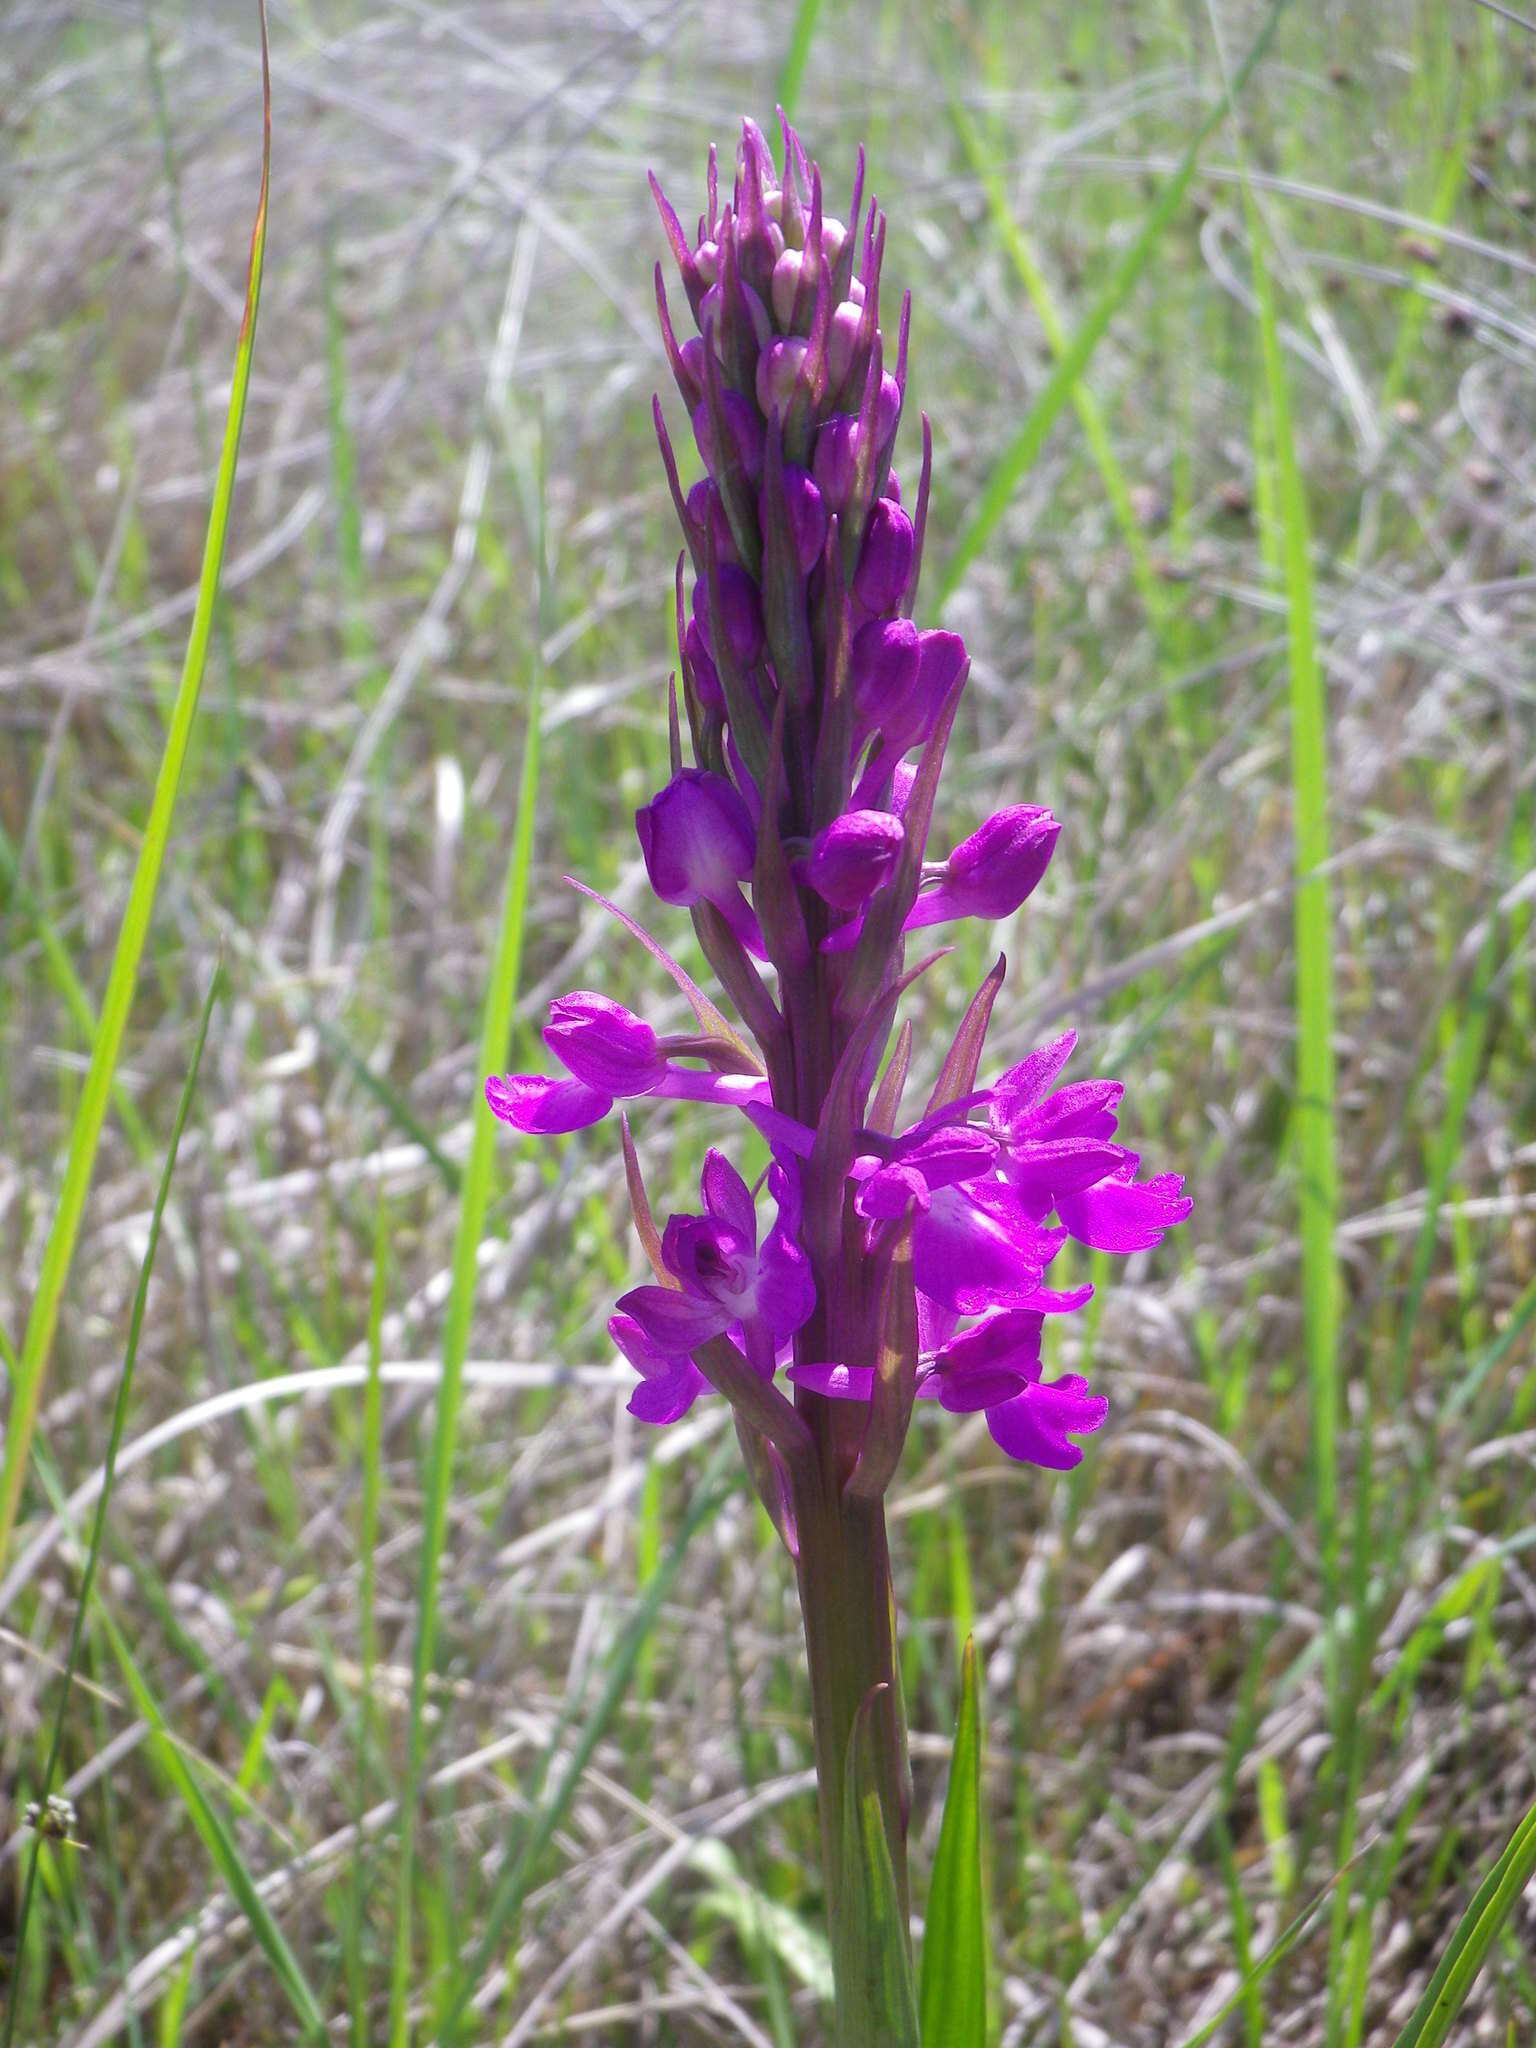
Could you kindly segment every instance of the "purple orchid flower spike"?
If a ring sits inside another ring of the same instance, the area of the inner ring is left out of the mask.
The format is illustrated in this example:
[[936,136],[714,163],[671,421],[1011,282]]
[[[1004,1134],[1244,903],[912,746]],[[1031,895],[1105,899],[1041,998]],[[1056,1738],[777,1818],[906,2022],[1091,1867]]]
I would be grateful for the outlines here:
[[[781,163],[748,121],[731,172],[711,158],[696,238],[651,181],[681,295],[656,276],[663,345],[703,474],[685,488],[659,399],[653,421],[683,540],[672,591],[681,669],[666,702],[671,778],[635,815],[643,866],[659,904],[684,912],[738,1026],[627,912],[614,912],[687,998],[697,1029],[669,1036],[605,996],[579,990],[553,1002],[543,1039],[558,1071],[487,1079],[489,1107],[522,1134],[553,1135],[599,1123],[621,1101],[677,1098],[740,1114],[739,1135],[768,1166],[766,1229],[754,1191],[722,1149],[706,1154],[699,1210],[655,1227],[627,1123],[624,1179],[653,1278],[619,1300],[608,1333],[637,1375],[630,1412],[658,1426],[678,1420],[707,1389],[729,1400],[752,1482],[795,1560],[804,1612],[841,2041],[884,1969],[863,1968],[879,1940],[844,1858],[843,1791],[856,1715],[863,1714],[892,1874],[905,1911],[907,1783],[883,1502],[913,1416],[980,1415],[1001,1454],[1027,1468],[1069,1470],[1109,1410],[1079,1375],[1044,1376],[1041,1338],[1049,1317],[1065,1332],[1093,1290],[1049,1278],[1068,1241],[1108,1254],[1149,1253],[1191,1208],[1176,1174],[1138,1178],[1139,1158],[1117,1138],[1118,1082],[1060,1080],[1074,1042],[1069,1033],[979,1086],[983,1042],[1005,970],[1000,960],[967,1009],[921,1117],[902,1124],[902,1087],[921,1060],[905,992],[941,955],[908,965],[907,939],[931,927],[1011,917],[1045,877],[1061,827],[1042,803],[1012,801],[939,855],[928,845],[970,666],[959,635],[914,624],[934,456],[923,419],[919,483],[908,505],[892,465],[905,409],[909,305],[881,292],[886,220],[864,196],[863,153],[841,217],[799,138],[784,121]],[[899,2038],[895,2011],[859,2017],[860,2037]]]

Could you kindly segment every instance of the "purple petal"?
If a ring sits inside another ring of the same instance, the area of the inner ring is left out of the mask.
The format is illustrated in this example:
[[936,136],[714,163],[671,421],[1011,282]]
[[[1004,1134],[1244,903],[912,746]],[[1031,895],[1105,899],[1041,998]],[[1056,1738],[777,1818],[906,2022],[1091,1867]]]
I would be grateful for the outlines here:
[[577,1080],[555,1080],[539,1075],[488,1076],[484,1085],[485,1098],[494,1115],[526,1134],[550,1135],[568,1133],[601,1121],[613,1108],[613,1098]]
[[816,1306],[816,1288],[809,1257],[780,1224],[776,1224],[767,1236],[758,1257],[757,1308],[777,1345],[804,1325]]
[[994,1120],[1010,1121],[1040,1101],[1073,1052],[1077,1034],[1069,1029],[1054,1040],[1032,1052],[1016,1065],[1003,1074],[995,1085],[996,1113]]
[[1021,1309],[1047,1314],[1072,1313],[1082,1308],[1093,1297],[1094,1289],[1091,1283],[1084,1283],[1075,1288],[1063,1290],[1040,1287],[1020,1299],[1017,1305]]
[[977,1189],[945,1188],[937,1192],[927,1213],[918,1218],[913,1232],[916,1286],[940,1304],[962,1315],[976,1314],[991,1306],[1015,1306],[1038,1287],[1044,1270],[1066,1233],[1044,1231],[1007,1190],[999,1186],[980,1198]]
[[1008,1181],[1038,1218],[1050,1213],[1060,1196],[1070,1196],[1094,1187],[1116,1172],[1127,1156],[1125,1148],[1093,1138],[1069,1138],[1005,1146],[1000,1164]]
[[664,1067],[654,1031],[641,1017],[605,996],[587,991],[576,991],[551,1001],[549,1022],[543,1034],[546,1043],[569,1072],[592,1089],[616,1098],[647,1093],[660,1077]]
[[1117,1120],[1116,1112],[1123,1093],[1123,1083],[1099,1078],[1063,1085],[1025,1113],[1018,1127],[1031,1138],[1089,1137],[1107,1139],[1114,1137]]
[[633,1391],[627,1404],[630,1413],[649,1424],[666,1425],[684,1416],[700,1393],[709,1392],[708,1382],[686,1354],[670,1356],[656,1349],[633,1317],[618,1313],[609,1318],[608,1329],[612,1342],[641,1375],[641,1382]]
[[867,1221],[893,1220],[903,1215],[909,1205],[915,1204],[918,1210],[926,1210],[930,1204],[929,1188],[921,1171],[913,1165],[891,1164],[880,1168],[868,1177],[859,1188],[854,1201],[855,1212]]
[[1010,1458],[1055,1470],[1069,1470],[1081,1463],[1082,1449],[1068,1441],[1069,1433],[1082,1434],[1099,1428],[1107,1415],[1107,1400],[1087,1393],[1087,1381],[1070,1374],[1054,1382],[1035,1382],[1013,1399],[988,1411],[987,1424],[993,1439]]
[[685,1416],[700,1393],[709,1392],[709,1384],[690,1360],[683,1359],[675,1374],[665,1379],[642,1380],[634,1387],[626,1404],[629,1413],[645,1423],[660,1426],[669,1425]]
[[706,1213],[732,1230],[749,1245],[756,1245],[756,1217],[751,1191],[742,1177],[723,1153],[713,1147],[707,1151],[701,1175],[701,1195]]
[[[1123,1254],[1151,1248],[1160,1243],[1165,1232],[1185,1219],[1193,1207],[1191,1199],[1182,1195],[1182,1176],[1167,1174],[1138,1183],[1121,1180],[1105,1182],[1094,1188],[1058,1199],[1057,1214],[1072,1236],[1085,1245],[1108,1252]],[[1131,1154],[1129,1170],[1134,1172],[1135,1158]]]
[[729,1328],[732,1314],[718,1303],[656,1285],[645,1285],[626,1293],[617,1304],[618,1310],[639,1325],[642,1335],[656,1351],[666,1355],[683,1355]]

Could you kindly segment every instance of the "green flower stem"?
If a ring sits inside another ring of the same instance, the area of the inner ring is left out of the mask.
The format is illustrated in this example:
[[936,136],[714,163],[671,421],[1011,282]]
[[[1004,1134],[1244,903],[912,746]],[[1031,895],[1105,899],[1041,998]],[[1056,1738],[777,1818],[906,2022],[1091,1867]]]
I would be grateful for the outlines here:
[[[852,1498],[841,1486],[849,1461],[837,1438],[841,1415],[827,1415],[815,1431],[822,1454],[813,1468],[798,1471],[794,1502],[798,1545],[797,1570],[811,1687],[820,1822],[832,1952],[837,1978],[865,1986],[880,1976],[863,1950],[876,1935],[877,1921],[860,1872],[845,1868],[845,1794],[854,1726],[862,1704],[877,1692],[865,1717],[873,1752],[873,1773],[896,1892],[897,1918],[910,1967],[910,1904],[905,1833],[911,1801],[905,1726],[895,1654],[894,1609],[883,1503]],[[860,2014],[857,2032],[846,2032],[839,1996],[837,2048],[859,2040],[900,2038],[898,2016]]]

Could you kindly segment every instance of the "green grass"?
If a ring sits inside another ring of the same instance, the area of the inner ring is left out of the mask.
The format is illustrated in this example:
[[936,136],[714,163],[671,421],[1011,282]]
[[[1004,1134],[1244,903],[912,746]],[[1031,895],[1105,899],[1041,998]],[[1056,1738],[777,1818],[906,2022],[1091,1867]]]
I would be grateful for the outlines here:
[[251,370],[266,232],[270,144],[270,90],[267,76],[265,18],[260,12],[263,66],[263,149],[260,188],[251,243],[244,313],[236,346],[232,386],[186,654],[92,1045],[89,1065],[72,1125],[67,1158],[15,1371],[0,1479],[0,1565],[4,1562],[26,1478],[27,1460],[65,1288],[170,835],[179,784],[197,710],[222,563]]

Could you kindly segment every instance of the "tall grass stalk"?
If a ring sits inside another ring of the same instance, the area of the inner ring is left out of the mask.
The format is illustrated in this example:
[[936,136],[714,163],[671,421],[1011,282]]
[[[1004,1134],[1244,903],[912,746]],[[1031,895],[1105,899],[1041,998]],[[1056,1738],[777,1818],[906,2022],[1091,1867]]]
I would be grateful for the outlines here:
[[106,987],[82,1093],[72,1127],[64,1174],[15,1371],[0,1481],[0,1565],[4,1560],[20,1503],[50,1353],[155,898],[202,683],[225,544],[252,360],[266,233],[270,162],[270,78],[264,5],[258,0],[262,62],[263,132],[261,180],[248,264],[244,311],[236,345],[232,386],[187,649],[143,838]]
[[[403,2048],[410,2035],[407,2007],[412,1961],[412,1906],[417,1800],[426,1748],[426,1696],[435,1647],[440,1558],[445,1531],[465,1360],[474,1310],[478,1251],[492,1184],[497,1126],[483,1099],[476,1102],[470,1152],[464,1172],[443,1339],[443,1364],[426,1475],[426,1498],[417,1584],[417,1614],[401,1825],[388,2031],[391,2048]],[[506,1065],[519,980],[532,860],[539,771],[542,670],[537,650],[530,665],[525,710],[525,740],[514,833],[503,891],[496,948],[484,1004],[475,1073],[498,1072]],[[548,605],[547,541],[541,475],[532,518],[537,552],[541,627]]]
[[988,543],[1064,406],[1069,402],[1102,337],[1148,267],[1188,191],[1204,145],[1228,117],[1230,97],[1240,91],[1268,48],[1287,0],[1273,0],[1259,31],[1233,75],[1227,92],[1203,118],[1147,212],[1135,236],[1111,270],[1087,314],[1057,357],[1053,370],[1032,401],[1001,456],[976,495],[975,506],[938,578],[935,604],[940,610],[957,588],[969,565]]
[[[187,1072],[172,1125],[129,1320],[126,1345],[111,1418],[103,1474],[84,1563],[49,1746],[36,1796],[39,1807],[45,1808],[63,1752],[67,1713],[103,1540],[118,1450],[122,1439],[153,1265],[182,1134],[195,1090],[212,1012],[222,981],[222,961],[211,976]],[[40,1832],[34,1839],[23,1883],[15,1936],[15,1955],[6,2006],[3,2048],[11,2048],[26,1950],[26,1935],[37,1882],[42,1839]]]

